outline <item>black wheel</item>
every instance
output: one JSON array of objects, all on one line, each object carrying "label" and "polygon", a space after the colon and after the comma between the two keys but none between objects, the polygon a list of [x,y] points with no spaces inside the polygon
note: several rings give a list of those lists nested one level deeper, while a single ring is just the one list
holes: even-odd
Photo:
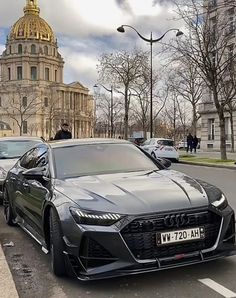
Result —
[{"label": "black wheel", "polygon": [[4,215],[6,223],[10,226],[14,226],[16,225],[14,221],[14,217],[12,207],[10,201],[9,202],[9,197],[8,192],[6,188],[4,188],[3,197],[4,213]]},{"label": "black wheel", "polygon": [[61,229],[58,217],[56,213],[52,208],[50,211],[50,243],[51,263],[52,269],[54,274],[59,277],[63,276],[66,274],[65,261],[63,252],[64,248],[64,245],[62,237]]},{"label": "black wheel", "polygon": [[154,152],[152,152],[151,155],[153,158],[156,158],[156,156]]}]

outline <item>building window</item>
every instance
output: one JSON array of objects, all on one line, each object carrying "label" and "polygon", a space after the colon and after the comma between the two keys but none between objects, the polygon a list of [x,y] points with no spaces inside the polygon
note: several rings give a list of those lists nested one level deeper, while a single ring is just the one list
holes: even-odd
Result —
[{"label": "building window", "polygon": [[10,44],[9,48],[9,52],[11,55],[12,51],[12,48]]},{"label": "building window", "polygon": [[50,121],[46,120],[46,134],[49,134],[49,122]]},{"label": "building window", "polygon": [[2,98],[0,96],[0,107],[2,107]]},{"label": "building window", "polygon": [[22,54],[22,44],[19,44],[18,47],[18,54]]},{"label": "building window", "polygon": [[48,53],[48,46],[44,46],[44,54],[47,55],[48,55],[49,51]]},{"label": "building window", "polygon": [[48,98],[46,96],[44,99],[44,106],[47,107],[48,107]]},{"label": "building window", "polygon": [[11,80],[11,68],[9,66],[8,71],[8,80]]},{"label": "building window", "polygon": [[27,121],[23,121],[22,126],[23,129],[22,130],[23,134],[27,134],[28,131],[27,126]]},{"label": "building window", "polygon": [[208,119],[208,140],[214,140],[215,138],[215,120],[214,118],[212,119]]},{"label": "building window", "polygon": [[230,117],[225,117],[225,128],[226,140],[230,140],[231,138],[231,130],[230,121]]},{"label": "building window", "polygon": [[23,97],[22,100],[22,104],[25,109],[27,106],[27,97]]},{"label": "building window", "polygon": [[17,80],[22,80],[22,66],[17,66]]},{"label": "building window", "polygon": [[31,54],[36,54],[36,47],[33,43],[31,46]]},{"label": "building window", "polygon": [[31,80],[37,80],[37,67],[33,66],[32,68],[31,66]]},{"label": "building window", "polygon": [[57,82],[57,70],[55,70],[55,82]]},{"label": "building window", "polygon": [[49,68],[45,68],[45,80],[48,81],[49,81]]}]

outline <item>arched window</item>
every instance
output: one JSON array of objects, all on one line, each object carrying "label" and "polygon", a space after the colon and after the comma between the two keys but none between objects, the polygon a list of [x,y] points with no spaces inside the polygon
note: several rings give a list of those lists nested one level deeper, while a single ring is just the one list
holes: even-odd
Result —
[{"label": "arched window", "polygon": [[22,44],[19,44],[18,47],[18,54],[22,54]]},{"label": "arched window", "polygon": [[31,46],[31,54],[36,54],[36,47],[33,43]]},{"label": "arched window", "polygon": [[44,54],[47,55],[48,55],[48,47],[46,46],[44,46]]}]

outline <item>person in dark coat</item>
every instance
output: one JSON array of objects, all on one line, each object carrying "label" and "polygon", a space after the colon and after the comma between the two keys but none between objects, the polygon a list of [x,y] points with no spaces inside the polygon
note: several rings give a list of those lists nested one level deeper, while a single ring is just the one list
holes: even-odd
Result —
[{"label": "person in dark coat", "polygon": [[69,125],[67,123],[63,123],[61,127],[61,130],[58,131],[55,136],[54,139],[55,140],[71,139],[72,137],[72,135],[70,131],[69,130]]},{"label": "person in dark coat", "polygon": [[194,134],[193,141],[193,147],[195,154],[196,152],[197,146],[199,141],[198,140],[197,136],[195,135]]},{"label": "person in dark coat", "polygon": [[189,149],[192,154],[193,144],[193,137],[190,132],[187,137],[187,150],[186,150],[188,154]]}]

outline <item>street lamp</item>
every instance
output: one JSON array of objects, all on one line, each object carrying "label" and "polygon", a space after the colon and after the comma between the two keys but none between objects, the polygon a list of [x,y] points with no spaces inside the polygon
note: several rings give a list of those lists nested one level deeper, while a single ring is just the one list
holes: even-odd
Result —
[{"label": "street lamp", "polygon": [[97,88],[98,86],[99,85],[103,87],[106,91],[110,92],[111,96],[110,103],[111,103],[110,114],[110,124],[111,130],[110,135],[112,139],[114,130],[113,119],[113,90],[112,85],[110,89],[99,83],[98,83],[94,85],[94,88]]},{"label": "street lamp", "polygon": [[137,33],[139,37],[145,41],[150,43],[150,136],[152,139],[153,133],[153,73],[152,66],[153,62],[152,51],[152,47],[153,43],[158,42],[163,39],[164,36],[170,31],[177,31],[176,35],[177,37],[183,35],[183,32],[178,29],[173,28],[168,30],[160,37],[156,39],[153,39],[152,35],[152,31],[151,34],[150,39],[146,38],[139,33],[135,28],[129,25],[123,25],[119,27],[118,26],[117,31],[121,33],[125,33],[125,31],[124,27],[128,27],[132,29]]}]

